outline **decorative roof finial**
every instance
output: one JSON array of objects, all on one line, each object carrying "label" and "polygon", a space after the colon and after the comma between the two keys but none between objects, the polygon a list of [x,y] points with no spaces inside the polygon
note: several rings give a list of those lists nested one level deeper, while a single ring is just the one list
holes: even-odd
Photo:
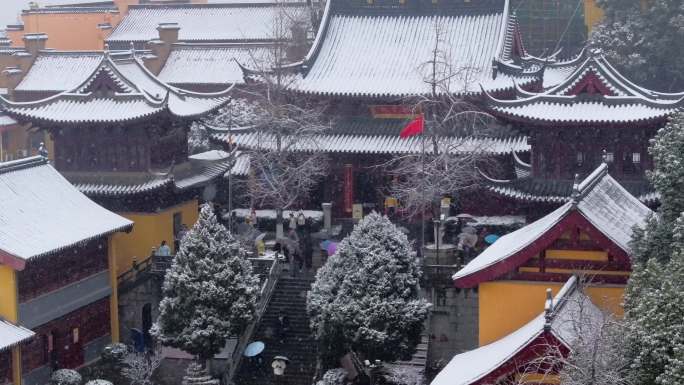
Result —
[{"label": "decorative roof finial", "polygon": [[602,151],[602,161],[605,165],[606,164],[608,163],[608,159],[607,150],[604,148]]},{"label": "decorative roof finial", "polygon": [[546,297],[544,315],[545,319],[544,330],[549,331],[551,327],[551,323],[553,318],[553,314],[554,308],[552,291],[549,287],[546,290]]},{"label": "decorative roof finial", "polygon": [[44,158],[48,158],[49,153],[43,141],[39,144],[38,153],[38,154]]},{"label": "decorative roof finial", "polygon": [[109,57],[110,53],[109,45],[110,44],[106,43],[104,45],[104,55],[107,59]]},{"label": "decorative roof finial", "polygon": [[134,42],[131,41],[130,44],[130,49],[132,56],[135,56],[135,46]]},{"label": "decorative roof finial", "polygon": [[573,205],[573,206],[577,204],[580,196],[580,191],[579,187],[580,183],[579,174],[575,174],[572,190],[571,198]]}]

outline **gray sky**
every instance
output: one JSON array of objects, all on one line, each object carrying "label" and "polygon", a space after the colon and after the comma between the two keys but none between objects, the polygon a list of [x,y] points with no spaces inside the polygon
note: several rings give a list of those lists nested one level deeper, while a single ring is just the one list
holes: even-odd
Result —
[{"label": "gray sky", "polygon": [[[8,24],[15,24],[17,21],[17,17],[21,10],[22,9],[28,8],[28,3],[32,0],[0,0],[0,29],[2,29]],[[35,0],[39,5],[62,4],[73,4],[78,3],[93,2],[93,0]]]}]

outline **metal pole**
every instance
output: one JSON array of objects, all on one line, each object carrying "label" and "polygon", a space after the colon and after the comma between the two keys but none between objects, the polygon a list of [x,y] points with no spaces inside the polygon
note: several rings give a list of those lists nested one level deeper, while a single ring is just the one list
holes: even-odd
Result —
[{"label": "metal pole", "polygon": [[[425,164],[424,160],[425,156],[425,137],[424,133],[425,129],[423,127],[423,131],[421,133],[421,179],[421,194],[424,198],[425,194]],[[424,257],[423,253],[425,246],[425,207],[421,207],[421,253],[420,255]]]}]

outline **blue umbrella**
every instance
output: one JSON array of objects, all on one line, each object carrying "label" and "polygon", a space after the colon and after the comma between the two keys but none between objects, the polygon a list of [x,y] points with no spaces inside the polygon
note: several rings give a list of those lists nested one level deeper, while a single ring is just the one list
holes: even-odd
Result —
[{"label": "blue umbrella", "polygon": [[496,242],[500,237],[499,235],[494,234],[490,234],[486,236],[485,237],[484,239],[486,243],[491,245],[492,244]]},{"label": "blue umbrella", "polygon": [[249,357],[253,357],[259,355],[265,348],[265,344],[260,341],[256,341],[251,343],[246,347],[244,352],[244,356]]}]

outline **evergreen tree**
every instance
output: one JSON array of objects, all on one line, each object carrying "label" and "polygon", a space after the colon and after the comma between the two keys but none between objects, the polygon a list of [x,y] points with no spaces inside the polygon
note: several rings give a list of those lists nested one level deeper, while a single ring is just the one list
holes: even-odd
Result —
[{"label": "evergreen tree", "polygon": [[680,113],[674,116],[667,125],[659,130],[655,138],[651,140],[650,152],[654,160],[654,170],[646,173],[659,195],[661,204],[658,211],[658,215],[651,218],[645,229],[637,229],[633,242],[633,253],[637,262],[644,262],[652,257],[662,261],[667,261],[672,254],[673,228],[677,219],[684,210],[684,114]]},{"label": "evergreen tree", "polygon": [[597,0],[597,4],[605,11],[605,17],[593,30],[590,39],[591,45],[602,50],[613,64],[624,70],[631,79],[653,88],[665,91],[678,91],[684,89],[684,61],[680,60],[684,52],[684,2],[680,0]]},{"label": "evergreen tree", "polygon": [[648,176],[660,196],[661,205],[657,214],[650,219],[644,229],[636,231],[633,246],[635,257],[633,261],[633,273],[630,279],[625,296],[625,308],[630,340],[631,375],[633,383],[641,385],[664,385],[684,382],[684,305],[684,115],[679,114],[660,130],[651,143],[650,151],[654,158],[655,168]]},{"label": "evergreen tree", "polygon": [[230,233],[219,223],[209,204],[202,206],[198,221],[182,240],[177,254],[171,267],[166,274],[163,286],[164,297],[160,304],[160,314],[151,332],[162,344],[178,348],[197,356],[200,360],[205,361],[212,357],[224,347],[226,339],[230,336],[239,335],[254,317],[259,289],[257,276],[252,275],[251,263],[245,258],[244,253]]},{"label": "evergreen tree", "polygon": [[684,383],[684,251],[682,240],[684,236],[684,215],[678,219],[672,231],[675,235],[673,244],[671,244],[672,254],[668,261],[662,261],[654,258],[636,265],[626,293],[626,317],[628,321],[632,352],[631,369],[633,383],[641,385],[667,385]]},{"label": "evergreen tree", "polygon": [[319,352],[325,365],[334,366],[339,358],[351,350],[362,355],[363,359],[390,361],[409,358],[420,341],[423,326],[430,304],[419,298],[419,280],[421,272],[412,254],[408,238],[386,217],[373,212],[357,224],[352,233],[340,243],[336,252],[318,272],[308,299],[307,309],[311,318],[311,325],[319,344]]}]

